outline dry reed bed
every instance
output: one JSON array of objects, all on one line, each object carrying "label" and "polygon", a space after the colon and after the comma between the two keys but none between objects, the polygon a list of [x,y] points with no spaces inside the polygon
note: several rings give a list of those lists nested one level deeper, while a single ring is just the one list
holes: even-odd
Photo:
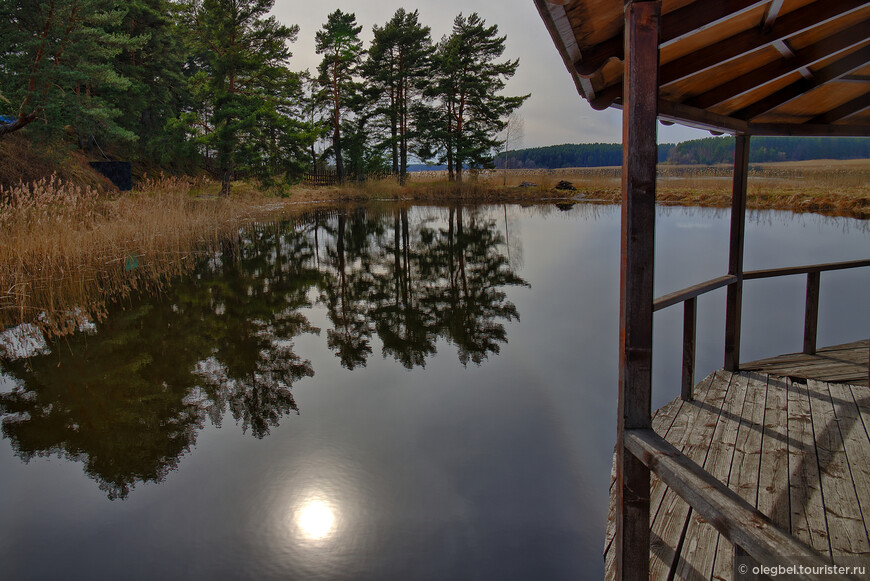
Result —
[{"label": "dry reed bed", "polygon": [[[523,170],[467,172],[462,184],[449,183],[445,172],[413,173],[405,186],[386,180],[344,187],[292,187],[290,199],[267,198],[253,185],[240,184],[228,199],[206,194],[218,191],[215,183],[187,178],[162,178],[146,180],[133,193],[109,195],[88,187],[72,185],[53,177],[30,184],[0,189],[0,329],[30,322],[49,335],[65,335],[88,321],[98,321],[104,316],[107,303],[140,291],[157,289],[194,266],[196,256],[235,236],[243,225],[255,220],[272,220],[299,214],[317,205],[382,200],[421,203],[509,203],[532,204],[548,201],[593,200],[618,203],[620,196],[620,168],[576,168],[560,170]],[[834,162],[810,166],[759,165],[751,167],[748,202],[750,208],[791,210],[870,218],[870,163],[845,165]],[[724,207],[730,205],[731,167],[660,166],[657,199],[664,203]],[[571,181],[578,191],[554,190],[560,180]]]},{"label": "dry reed bed", "polygon": [[29,323],[48,336],[63,336],[90,322],[103,320],[108,302],[124,299],[137,292],[158,290],[173,278],[191,270],[199,256],[227,240],[234,240],[240,228],[251,221],[284,219],[320,205],[388,199],[419,202],[524,202],[541,198],[541,190],[530,191],[494,187],[483,182],[458,185],[442,182],[419,183],[402,186],[389,180],[339,188],[293,188],[291,199],[269,198],[251,184],[238,184],[228,199],[212,195],[218,190],[215,182],[186,178],[146,179],[135,192],[109,195],[92,188],[75,185],[52,177],[29,184],[0,189],[0,230],[3,240],[0,250],[0,329]]},{"label": "dry reed bed", "polygon": [[107,301],[127,297],[138,291],[159,288],[173,277],[191,268],[197,255],[237,232],[240,225],[265,214],[263,207],[241,197],[196,199],[190,192],[205,185],[191,179],[163,178],[145,181],[140,190],[128,194],[109,196],[94,189],[63,182],[53,176],[34,183],[0,190],[0,230],[3,240],[0,250],[0,329],[23,323],[32,323],[49,335],[65,335],[87,321],[100,320],[104,315]]}]

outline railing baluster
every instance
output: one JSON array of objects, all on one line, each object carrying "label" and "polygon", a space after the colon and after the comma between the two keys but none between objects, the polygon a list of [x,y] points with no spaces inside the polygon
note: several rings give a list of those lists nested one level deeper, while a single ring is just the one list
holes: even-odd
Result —
[{"label": "railing baluster", "polygon": [[820,278],[820,272],[809,272],[807,276],[806,302],[803,352],[807,354],[816,354],[816,345],[818,321],[819,298]]},{"label": "railing baluster", "polygon": [[692,298],[684,301],[683,340],[683,359],[682,382],[681,396],[684,401],[692,401],[693,397],[693,393],[695,370],[695,357],[697,310],[697,298]]}]

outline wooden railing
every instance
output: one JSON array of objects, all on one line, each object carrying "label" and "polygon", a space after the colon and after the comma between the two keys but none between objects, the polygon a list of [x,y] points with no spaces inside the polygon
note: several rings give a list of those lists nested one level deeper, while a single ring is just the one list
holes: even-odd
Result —
[{"label": "wooden railing", "polygon": [[[329,186],[338,184],[339,182],[337,171],[333,169],[323,169],[312,172],[308,172],[303,179],[304,184],[312,186]],[[385,179],[395,175],[388,171],[378,171],[376,172],[370,172],[362,176],[350,175],[345,176],[346,181],[360,182],[364,181]]]},{"label": "wooden railing", "polygon": [[[658,477],[735,546],[735,556],[747,556],[760,565],[775,565],[785,556],[797,558],[804,565],[822,568],[830,563],[788,534],[775,526],[767,517],[649,428],[625,429],[623,436],[625,449]],[[782,268],[757,270],[722,276],[660,297],[652,302],[654,312],[680,303],[684,304],[683,362],[681,396],[684,401],[691,401],[694,384],[697,297],[723,287],[742,284],[742,281],[783,276],[807,274],[807,282],[804,332],[804,353],[815,353],[818,322],[820,276],[821,272],[870,266],[870,260],[851,261]],[[739,367],[739,334],[742,305],[728,310],[735,318],[729,326],[737,331],[737,352],[730,355]],[[823,577],[810,574],[799,577],[805,579],[819,579]],[[735,295],[742,301],[742,292]]]},{"label": "wooden railing", "polygon": [[806,300],[804,334],[803,352],[807,354],[815,354],[817,336],[820,278],[820,272],[870,266],[870,260],[858,260],[834,263],[830,263],[795,267],[749,271],[743,274],[743,280],[767,278],[800,274],[807,274]]},{"label": "wooden railing", "polygon": [[[805,306],[803,352],[809,354],[814,354],[816,350],[819,304],[820,272],[849,269],[870,266],[870,259],[800,266],[747,271],[739,275],[726,275],[667,294],[655,300],[653,304],[653,311],[657,311],[680,303],[684,303],[681,398],[685,401],[691,401],[694,383],[697,306],[697,297],[717,289],[735,284],[741,281],[803,274],[807,274],[806,302]],[[737,320],[731,323],[739,330],[741,309],[735,309]],[[739,368],[739,350],[734,356]]]},{"label": "wooden railing", "polygon": [[[727,486],[711,475],[651,429],[626,430],[624,440],[627,450],[681,497],[702,517],[734,545],[736,555],[744,554],[760,565],[774,566],[782,563],[782,557],[787,556],[802,565],[816,568],[822,572],[830,563],[788,534],[777,527],[763,514]],[[835,577],[809,573],[797,577],[808,580],[830,579]]]}]

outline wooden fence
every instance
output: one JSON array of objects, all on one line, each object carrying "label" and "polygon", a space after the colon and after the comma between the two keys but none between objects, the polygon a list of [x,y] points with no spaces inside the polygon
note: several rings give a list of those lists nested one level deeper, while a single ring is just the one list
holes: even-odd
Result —
[{"label": "wooden fence", "polygon": [[[307,173],[303,179],[304,185],[317,186],[328,186],[335,185],[339,183],[338,175],[335,169],[326,169]],[[345,176],[345,181],[354,181],[358,182],[387,179],[396,175],[389,171],[378,171],[356,176],[349,174]]]}]

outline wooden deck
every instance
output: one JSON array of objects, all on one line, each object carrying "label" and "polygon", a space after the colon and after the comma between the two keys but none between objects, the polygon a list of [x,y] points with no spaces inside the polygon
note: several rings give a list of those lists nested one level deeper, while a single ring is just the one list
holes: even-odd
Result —
[{"label": "wooden deck", "polygon": [[741,364],[741,369],[761,371],[775,375],[797,378],[810,378],[830,382],[837,382],[868,386],[868,347],[870,347],[870,340],[865,340],[821,349],[814,355],[797,353]]},{"label": "wooden deck", "polygon": [[[856,555],[870,556],[870,435],[870,390],[867,386],[867,341],[853,347],[863,354],[863,386],[813,378],[799,379],[796,371],[811,375],[801,363],[796,370],[770,364],[768,374],[755,371],[728,372],[716,371],[697,385],[693,402],[673,401],[656,412],[652,425],[656,432],[770,518],[779,527],[833,561]],[[732,579],[732,545],[653,474],[652,479],[650,519],[651,523],[650,579]],[[615,494],[611,483],[611,504],[605,549],[606,579],[614,579]],[[835,359],[845,347],[819,351],[819,358]],[[783,376],[772,375],[774,369]]]}]

